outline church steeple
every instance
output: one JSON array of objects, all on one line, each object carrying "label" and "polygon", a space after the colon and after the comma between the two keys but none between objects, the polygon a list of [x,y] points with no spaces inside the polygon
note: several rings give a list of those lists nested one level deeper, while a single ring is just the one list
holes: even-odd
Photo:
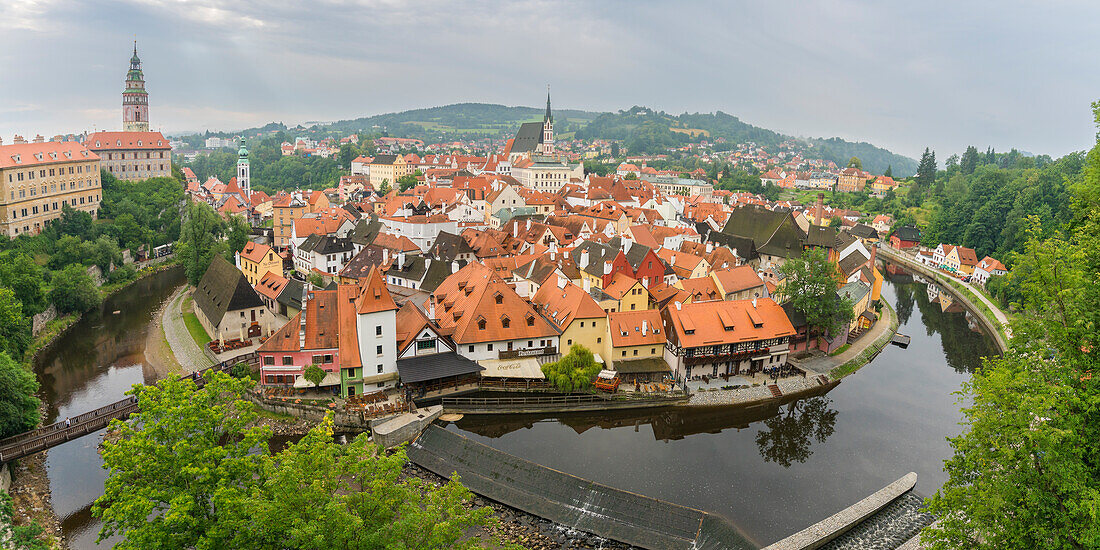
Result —
[{"label": "church steeple", "polygon": [[134,131],[145,132],[149,131],[148,104],[148,99],[141,66],[141,61],[137,53],[136,40],[134,40],[134,47],[129,69],[127,73],[123,95],[123,131]]},{"label": "church steeple", "polygon": [[548,89],[546,107],[546,111],[544,117],[544,122],[548,122],[552,123],[553,119],[551,109],[550,88],[548,84]]},{"label": "church steeple", "polygon": [[544,116],[542,137],[538,147],[538,151],[541,155],[548,156],[554,155],[554,139],[553,118],[551,108],[549,85],[548,88],[546,111]]}]

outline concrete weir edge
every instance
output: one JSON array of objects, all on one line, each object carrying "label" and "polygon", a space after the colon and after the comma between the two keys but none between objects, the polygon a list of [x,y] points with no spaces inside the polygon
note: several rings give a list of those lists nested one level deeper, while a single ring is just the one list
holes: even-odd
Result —
[{"label": "concrete weir edge", "polygon": [[764,548],[763,550],[813,550],[823,546],[874,514],[914,487],[917,480],[917,473],[911,472],[902,477],[869,496],[831,516]]}]

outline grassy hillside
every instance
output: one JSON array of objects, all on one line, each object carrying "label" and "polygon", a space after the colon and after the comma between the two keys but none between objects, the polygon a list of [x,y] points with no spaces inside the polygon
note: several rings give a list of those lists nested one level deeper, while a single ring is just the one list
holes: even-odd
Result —
[{"label": "grassy hillside", "polygon": [[[466,103],[392,113],[336,122],[326,127],[343,132],[356,131],[370,133],[385,132],[392,137],[408,137],[428,139],[444,136],[485,137],[500,137],[514,133],[523,122],[542,120],[545,110],[531,107],[511,107],[494,104]],[[559,134],[579,130],[600,114],[574,110],[554,110],[555,129]]]}]

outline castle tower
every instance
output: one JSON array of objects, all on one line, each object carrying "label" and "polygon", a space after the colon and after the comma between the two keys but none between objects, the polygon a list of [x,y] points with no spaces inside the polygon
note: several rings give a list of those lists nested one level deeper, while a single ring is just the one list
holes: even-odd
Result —
[{"label": "castle tower", "polygon": [[238,152],[237,173],[237,183],[243,194],[245,199],[250,199],[250,165],[248,156],[249,154],[245,144],[245,140],[242,135],[240,139],[240,147]]},{"label": "castle tower", "polygon": [[149,132],[148,99],[141,67],[141,62],[137,53],[135,39],[133,55],[130,61],[130,67],[127,73],[123,95],[123,131],[130,132]]},{"label": "castle tower", "polygon": [[541,154],[549,156],[554,155],[554,141],[553,118],[551,110],[550,92],[548,85],[548,90],[546,108],[543,124],[543,133],[540,145],[541,149]]}]

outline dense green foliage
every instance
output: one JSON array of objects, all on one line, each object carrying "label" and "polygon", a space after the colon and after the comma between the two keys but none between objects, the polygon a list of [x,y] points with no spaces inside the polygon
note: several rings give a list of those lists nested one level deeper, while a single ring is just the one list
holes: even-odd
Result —
[{"label": "dense green foliage", "polygon": [[184,198],[184,188],[178,178],[154,178],[138,181],[119,180],[104,171],[101,178],[103,191],[103,198],[99,218],[113,220],[109,226],[103,228],[102,233],[113,237],[122,248],[133,248],[146,243],[150,248],[173,242],[178,239],[182,202]]},{"label": "dense green foliage", "polygon": [[950,173],[944,172],[934,187],[942,190],[933,192],[939,208],[924,235],[926,243],[932,245],[939,243],[959,244],[975,249],[979,259],[989,254],[1010,265],[1012,253],[1022,251],[1025,242],[1029,216],[1037,216],[1044,231],[1049,235],[1071,219],[1071,187],[1080,179],[1084,166],[1084,157],[1080,154],[1072,154],[1042,167],[1034,167],[1032,158],[1006,169],[994,164],[979,165],[969,175],[961,168]]},{"label": "dense green foliage", "polygon": [[[1002,357],[989,359],[964,387],[964,411],[966,432],[949,440],[955,453],[944,465],[950,479],[928,503],[941,522],[923,535],[932,548],[1067,549],[1100,547],[1100,370],[1100,288],[1095,279],[1100,270],[1100,141],[1087,156],[1081,180],[1071,186],[1074,207],[1070,221],[1060,226],[1046,227],[1039,215],[1028,218],[1028,238],[1010,274],[1020,289],[1018,307],[1023,311],[1014,322],[1010,349]],[[1100,101],[1092,106],[1100,126]]]},{"label": "dense green foliage", "polygon": [[316,364],[312,364],[307,367],[303,373],[303,377],[308,381],[314,384],[315,388],[319,386],[326,376],[326,372]]},{"label": "dense green foliage", "polygon": [[32,371],[12,358],[8,353],[0,351],[0,438],[6,438],[34,428],[39,423],[38,400],[33,394],[38,390],[38,382]]},{"label": "dense green foliage", "polygon": [[907,176],[916,172],[917,162],[910,158],[889,151],[866,142],[851,142],[834,137],[829,139],[817,138],[810,141],[814,148],[810,150],[810,154],[833,162],[840,166],[846,166],[851,158],[856,157],[861,160],[861,166],[866,170],[874,174],[883,173],[888,168],[899,176]]},{"label": "dense green foliage", "polygon": [[548,381],[563,392],[585,391],[591,387],[592,382],[601,370],[600,364],[595,361],[593,353],[584,346],[574,344],[568,353],[556,362],[545,364],[540,368]]},{"label": "dense green foliage", "polygon": [[194,285],[199,282],[216,255],[222,254],[230,263],[234,263],[234,255],[245,247],[249,234],[249,225],[239,216],[232,216],[228,223],[221,217],[207,203],[188,203],[180,233],[180,238],[175,247],[175,253],[184,267],[189,282]]},{"label": "dense green foliage", "polygon": [[200,391],[190,379],[163,380],[155,386],[135,386],[132,392],[138,398],[139,410],[128,422],[112,421],[111,428],[119,437],[103,443],[104,464],[109,472],[103,495],[93,505],[93,514],[103,521],[99,539],[117,535],[124,537],[114,548],[336,549],[341,548],[384,549],[481,548],[485,541],[466,537],[469,530],[489,524],[491,509],[468,507],[471,495],[455,478],[439,488],[421,480],[401,476],[406,457],[403,449],[387,455],[361,435],[346,446],[334,442],[331,415],[299,441],[276,453],[269,451],[270,428],[256,426],[256,406],[243,398],[251,382],[212,372]]},{"label": "dense green foliage", "polygon": [[31,318],[23,315],[23,304],[17,298],[14,290],[0,286],[0,352],[5,352],[14,357],[22,357],[31,341]]},{"label": "dense green foliage", "polygon": [[[853,318],[853,303],[849,298],[837,296],[837,270],[834,264],[830,262],[825,252],[819,249],[811,249],[804,252],[800,258],[788,259],[779,269],[784,279],[775,293],[791,303],[792,307],[804,315],[808,325],[822,333],[834,335],[845,329]],[[809,341],[812,331],[807,329],[807,341]]]},{"label": "dense green foliage", "polygon": [[[343,173],[336,158],[324,158],[317,156],[304,157],[293,155],[283,157],[280,146],[283,141],[293,141],[292,137],[284,132],[278,132],[250,145],[250,185],[253,190],[260,190],[271,194],[278,191],[299,188],[321,189],[336,186]],[[213,176],[226,183],[236,176],[236,167],[238,159],[236,152],[227,150],[219,150],[197,155],[193,161],[181,164],[192,169],[201,182]],[[358,156],[358,149],[352,149],[353,157]]]},{"label": "dense green foliage", "polygon": [[68,266],[54,274],[53,286],[48,295],[51,302],[55,304],[59,313],[84,312],[100,304],[101,297],[95,283],[84,267],[76,264]]},{"label": "dense green foliage", "polygon": [[[545,111],[545,107],[510,107],[497,104],[463,103],[391,113],[333,123],[324,128],[345,132],[375,132],[381,127],[388,136],[415,138],[427,140],[442,137],[453,139],[485,137],[497,137],[503,134],[514,134],[522,122],[541,121]],[[560,134],[578,129],[594,117],[596,113],[564,109],[553,109],[555,131]]]}]

